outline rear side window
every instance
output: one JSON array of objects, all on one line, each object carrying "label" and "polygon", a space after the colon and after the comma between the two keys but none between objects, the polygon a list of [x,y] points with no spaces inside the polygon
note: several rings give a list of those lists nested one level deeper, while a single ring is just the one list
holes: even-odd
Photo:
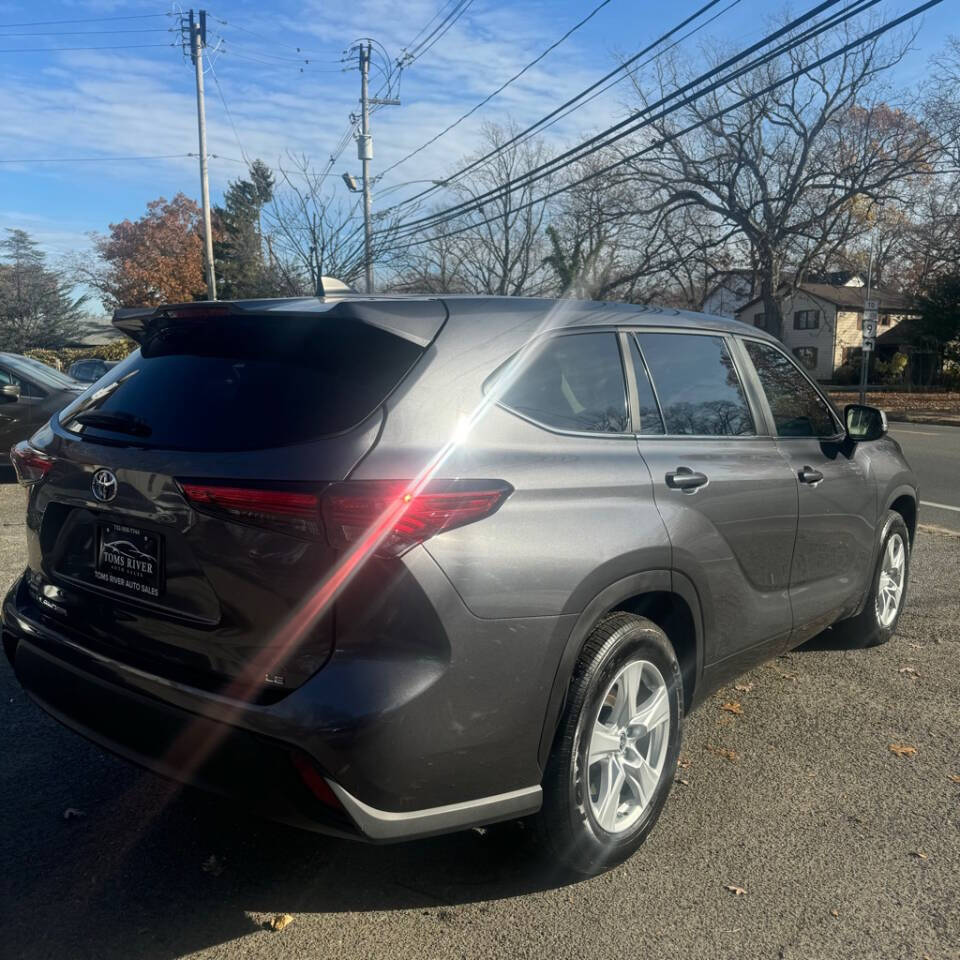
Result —
[{"label": "rear side window", "polygon": [[268,316],[192,319],[158,331],[136,352],[108,372],[108,380],[91,389],[59,415],[62,426],[90,440],[122,441],[174,450],[240,451],[292,445],[340,433],[360,423],[382,403],[422,354],[422,348],[398,336],[356,320]]},{"label": "rear side window", "polygon": [[753,420],[734,365],[723,338],[705,335],[662,333],[638,333],[636,337],[656,388],[668,435],[745,436],[756,434]]},{"label": "rear side window", "polygon": [[506,407],[545,426],[568,431],[600,433],[624,433],[629,431],[624,374],[616,335],[608,332],[598,332],[557,336],[545,342],[501,396],[499,401]]},{"label": "rear side window", "polygon": [[831,437],[839,434],[840,428],[826,403],[813,386],[784,353],[770,345],[747,339],[744,344],[757,373],[771,409],[779,437]]}]

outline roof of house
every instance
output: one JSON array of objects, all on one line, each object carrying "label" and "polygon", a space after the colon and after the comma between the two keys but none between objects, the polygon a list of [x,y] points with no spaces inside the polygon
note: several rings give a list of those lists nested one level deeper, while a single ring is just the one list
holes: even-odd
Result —
[{"label": "roof of house", "polygon": [[[803,283],[796,287],[799,291],[849,310],[862,311],[866,297],[866,287],[839,285],[823,283]],[[905,313],[916,313],[916,306],[910,297],[885,288],[875,287],[870,290],[870,299],[878,300],[880,312]],[[738,313],[760,302],[762,298],[758,297],[739,308]],[[785,296],[788,292],[782,289],[781,296]]]}]

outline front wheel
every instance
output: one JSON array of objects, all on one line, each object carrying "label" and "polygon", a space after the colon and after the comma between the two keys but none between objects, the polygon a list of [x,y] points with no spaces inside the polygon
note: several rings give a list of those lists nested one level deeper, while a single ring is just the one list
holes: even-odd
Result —
[{"label": "front wheel", "polygon": [[853,646],[870,647],[886,643],[895,633],[904,604],[909,577],[911,544],[908,530],[901,514],[889,510],[882,526],[880,550],[869,594],[861,614],[833,626],[834,632]]},{"label": "front wheel", "polygon": [[626,859],[640,846],[656,822],[672,784],[680,747],[683,704],[681,672],[673,648],[663,631],[648,619],[626,613],[615,613],[604,618],[588,638],[575,669],[565,709],[544,780],[544,804],[537,820],[538,833],[555,858],[579,874],[594,875]]}]

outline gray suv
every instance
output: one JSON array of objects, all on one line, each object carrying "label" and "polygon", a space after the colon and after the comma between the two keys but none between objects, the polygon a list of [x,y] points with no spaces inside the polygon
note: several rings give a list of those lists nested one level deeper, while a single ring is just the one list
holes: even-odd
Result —
[{"label": "gray suv", "polygon": [[889,640],[902,609],[917,518],[917,483],[879,410],[852,405],[843,419],[776,340],[752,327],[708,316],[628,305],[500,298],[345,298],[195,304],[118,312],[114,323],[142,346],[12,453],[27,489],[28,565],[3,605],[3,645],[23,687],[48,712],[100,745],[153,770],[242,799],[269,817],[371,842],[407,839],[523,816],[558,859],[580,873],[594,873],[631,855],[653,827],[673,781],[684,715],[722,683],[830,627],[862,646]]}]

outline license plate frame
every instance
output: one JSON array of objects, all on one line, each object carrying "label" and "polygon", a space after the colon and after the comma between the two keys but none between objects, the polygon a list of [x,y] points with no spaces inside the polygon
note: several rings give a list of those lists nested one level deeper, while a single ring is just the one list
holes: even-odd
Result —
[{"label": "license plate frame", "polygon": [[99,522],[96,528],[94,565],[94,577],[100,585],[129,597],[147,600],[158,600],[164,593],[164,571],[163,538],[160,534],[124,523],[114,522]]}]

